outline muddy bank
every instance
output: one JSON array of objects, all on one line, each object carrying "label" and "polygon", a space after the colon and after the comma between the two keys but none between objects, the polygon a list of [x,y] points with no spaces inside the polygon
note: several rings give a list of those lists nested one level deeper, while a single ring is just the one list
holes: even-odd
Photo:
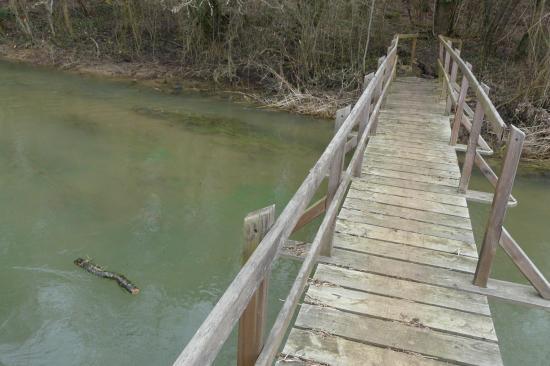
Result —
[{"label": "muddy bank", "polygon": [[259,107],[286,111],[323,118],[332,119],[337,109],[352,102],[357,97],[354,92],[311,91],[301,92],[297,90],[292,90],[279,93],[271,93],[267,92],[259,86],[249,83],[244,86],[213,81],[196,76],[203,72],[196,70],[190,70],[178,64],[142,61],[117,62],[107,57],[95,57],[83,56],[75,52],[54,47],[46,42],[39,46],[27,47],[15,44],[0,44],[0,59],[12,62],[19,62],[42,67],[47,67],[82,75],[106,78],[113,80],[130,81],[145,85],[166,93],[175,94],[185,91],[199,91],[221,96],[239,102],[253,103]]}]

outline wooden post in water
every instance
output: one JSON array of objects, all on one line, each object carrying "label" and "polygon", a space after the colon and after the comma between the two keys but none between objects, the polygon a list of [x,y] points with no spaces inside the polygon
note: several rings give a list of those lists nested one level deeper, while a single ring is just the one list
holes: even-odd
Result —
[{"label": "wooden post in water", "polygon": [[[264,340],[264,328],[266,319],[267,301],[268,279],[266,276],[250,300],[239,321],[238,338],[238,355],[237,366],[253,366],[262,349]],[[243,251],[242,260],[243,266],[272,226],[275,220],[275,205],[272,205],[250,213],[244,218],[244,231],[245,243]]]},{"label": "wooden post in water", "polygon": [[518,166],[525,137],[524,133],[512,124],[510,132],[507,149],[499,179],[495,191],[490,215],[486,229],[479,259],[477,265],[473,283],[478,286],[482,287],[486,287],[491,270],[492,264],[502,233],[503,229],[502,225],[506,214],[508,200],[511,194]]},{"label": "wooden post in water", "polygon": [[[481,130],[484,114],[483,104],[478,100],[476,106],[474,114],[467,148],[464,160],[463,167],[458,189],[460,193],[466,193],[471,175],[477,150],[478,141]],[[482,89],[488,94],[490,88],[481,82]]]},{"label": "wooden post in water", "polygon": [[[457,103],[452,129],[450,141],[450,145],[456,145],[460,129],[462,122],[464,107],[465,100],[467,95],[467,93],[469,86],[469,82],[465,75],[462,79],[459,97]],[[467,67],[471,70],[472,66],[470,63],[466,63]]]},{"label": "wooden post in water", "polygon": [[[449,81],[450,85],[450,89],[453,90],[453,85],[456,81],[458,69],[458,63],[453,60],[452,61],[451,72]],[[450,94],[447,98],[446,108],[445,111],[446,115],[448,115],[451,113],[453,105],[453,100],[451,95]],[[460,55],[460,51],[456,49],[455,48],[455,53],[456,51],[459,57]]]},{"label": "wooden post in water", "polygon": [[[337,150],[329,168],[329,174],[327,195],[325,207],[329,207],[340,184],[344,165],[345,149],[345,140],[344,143],[337,147]],[[326,256],[331,256],[333,241],[334,223],[333,221],[329,236],[327,234],[322,242],[321,255]],[[351,112],[351,105],[346,107],[338,110],[337,109],[335,121],[335,135]]]}]

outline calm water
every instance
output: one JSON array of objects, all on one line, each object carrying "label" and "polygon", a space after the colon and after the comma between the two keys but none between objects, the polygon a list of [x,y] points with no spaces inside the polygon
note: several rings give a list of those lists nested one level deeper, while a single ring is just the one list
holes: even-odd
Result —
[{"label": "calm water", "polygon": [[[130,84],[101,81],[0,63],[0,365],[170,365],[215,303],[240,267],[242,220],[246,213],[274,202],[281,210],[327,143],[333,127],[327,122],[281,113],[268,112],[197,94],[169,96]],[[506,365],[547,365],[550,358],[550,312],[495,302],[491,303]],[[526,174],[519,176],[514,193],[521,204],[509,212],[508,229],[546,274],[550,276],[550,178]],[[132,279],[142,290],[138,296],[130,296],[110,282],[87,274],[72,263],[76,257],[87,257]],[[273,273],[270,292],[270,313],[272,320],[296,273],[296,263],[279,261]],[[501,252],[495,267],[496,278],[521,281],[521,277]],[[478,205],[470,207],[479,238],[487,216],[487,206]],[[217,361],[221,365],[233,364],[236,337],[231,338]],[[472,183],[483,188],[481,178]]]},{"label": "calm water", "polygon": [[[543,273],[550,279],[550,174],[535,173],[521,168],[515,183],[513,194],[519,201],[518,206],[508,210],[505,226],[512,235]],[[514,305],[496,300],[490,300],[491,308],[505,366],[528,365],[545,366],[550,365],[550,348],[548,344],[550,337],[550,311],[541,310],[519,305]],[[507,256],[501,248],[497,253],[492,275],[494,278],[528,284],[517,268]],[[469,203],[471,216],[477,242],[479,248],[482,241],[490,207],[486,205]],[[491,191],[485,179],[478,174],[471,183],[474,188]],[[496,173],[500,172],[500,167],[495,167]]]},{"label": "calm water", "polygon": [[[280,211],[303,179],[330,137],[332,126],[327,122],[287,114],[264,111],[197,94],[169,96],[128,84],[101,81],[0,63],[0,365],[168,365],[177,356],[239,269],[242,238],[242,221],[247,212],[275,203]],[[114,283],[94,277],[73,265],[74,258],[87,256],[109,269],[123,273],[142,289],[138,297],[125,293]],[[280,262],[274,272],[271,293],[274,313],[296,273],[296,263]],[[235,347],[229,343],[218,363],[226,365],[234,357]]]}]

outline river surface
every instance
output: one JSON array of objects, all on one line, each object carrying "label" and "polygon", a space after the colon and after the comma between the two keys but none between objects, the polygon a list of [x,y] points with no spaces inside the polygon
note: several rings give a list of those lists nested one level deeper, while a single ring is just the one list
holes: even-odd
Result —
[{"label": "river surface", "polygon": [[[0,365],[168,365],[174,360],[240,268],[243,217],[250,211],[275,203],[279,212],[301,182],[331,136],[332,124],[322,120],[260,110],[221,98],[194,93],[167,95],[129,83],[99,80],[0,62]],[[546,274],[550,276],[550,177],[523,173],[518,179],[514,193],[521,204],[510,211],[506,226]],[[550,358],[550,312],[494,302],[491,303],[506,365],[547,365]],[[270,282],[269,314],[272,321],[297,272],[297,263],[285,260],[277,261]],[[114,283],[91,275],[72,264],[77,257],[91,258],[108,269],[122,273],[142,288],[138,296],[128,295]],[[521,281],[521,276],[500,252],[495,267],[495,277]],[[235,333],[216,360],[219,365],[235,364]],[[482,235],[488,206],[476,205],[470,207],[478,236]],[[474,185],[484,186],[479,177],[474,177]]]}]

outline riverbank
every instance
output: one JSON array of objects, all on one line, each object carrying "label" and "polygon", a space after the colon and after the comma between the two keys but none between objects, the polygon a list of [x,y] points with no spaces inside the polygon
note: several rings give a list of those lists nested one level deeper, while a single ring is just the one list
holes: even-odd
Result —
[{"label": "riverbank", "polygon": [[282,78],[280,80],[280,91],[276,93],[266,91],[259,86],[249,82],[245,83],[229,83],[221,81],[212,82],[211,75],[200,77],[202,73],[195,69],[189,69],[176,63],[163,63],[156,61],[114,61],[109,56],[93,57],[53,46],[54,45],[44,42],[40,45],[29,46],[13,43],[0,44],[0,59],[11,62],[18,62],[40,67],[52,68],[63,71],[83,75],[139,83],[168,94],[177,94],[183,91],[197,91],[221,95],[231,100],[252,103],[262,108],[286,111],[321,118],[332,119],[337,109],[352,102],[357,97],[355,92],[344,91],[336,92],[328,90],[308,91],[303,92],[295,88]]},{"label": "riverbank", "polygon": [[[261,108],[279,110],[332,120],[337,109],[352,103],[357,97],[357,92],[343,91],[336,92],[327,89],[302,92],[288,83],[284,78],[280,78],[279,92],[270,92],[249,81],[245,83],[230,83],[219,80],[214,82],[211,75],[207,75],[196,69],[187,68],[179,64],[154,61],[116,61],[108,56],[94,57],[88,54],[56,47],[44,41],[41,45],[25,45],[13,43],[0,44],[0,59],[12,62],[18,62],[40,67],[52,68],[71,73],[115,80],[136,82],[167,94],[178,94],[184,91],[196,91],[224,97],[232,101],[251,103]],[[539,152],[540,140],[536,133],[526,129],[528,147],[524,147],[523,162],[534,172],[538,173],[550,171],[550,159],[540,158]],[[496,148],[494,158],[498,159],[503,153]]]}]

